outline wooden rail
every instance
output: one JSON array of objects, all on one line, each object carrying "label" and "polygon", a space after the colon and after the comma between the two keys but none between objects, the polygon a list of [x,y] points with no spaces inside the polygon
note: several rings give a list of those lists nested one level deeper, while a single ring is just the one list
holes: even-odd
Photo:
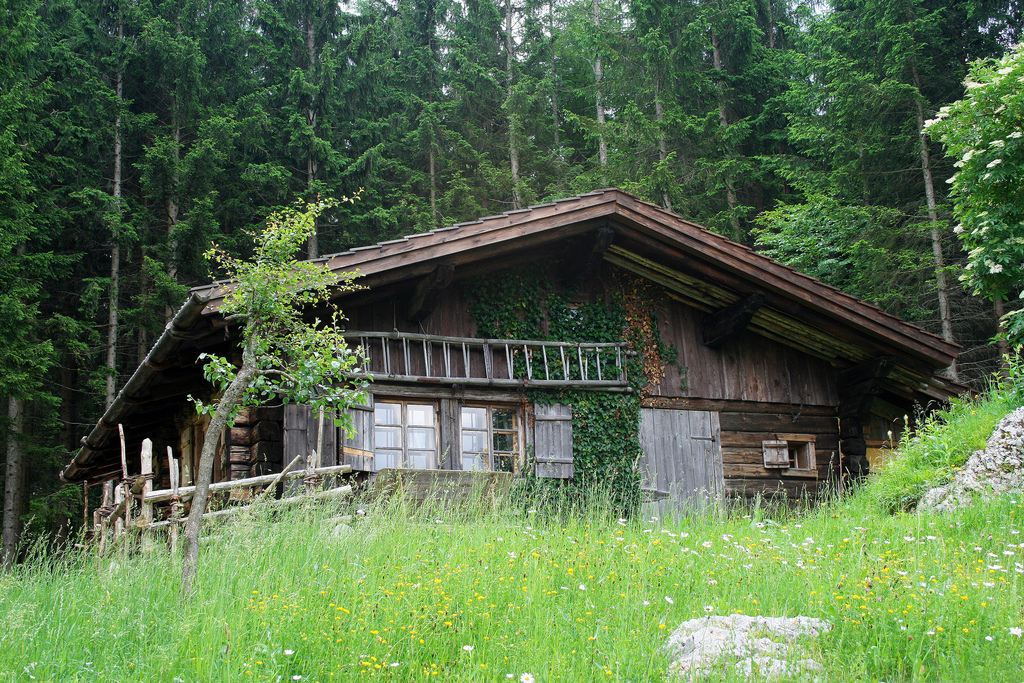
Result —
[{"label": "wooden rail", "polygon": [[[352,493],[352,487],[347,485],[313,493],[268,501],[267,505],[273,506],[298,503],[302,501],[327,499],[337,497],[346,497]],[[253,505],[247,505],[227,508],[202,515],[203,520],[229,517],[243,511],[252,509]],[[188,518],[184,518],[179,521],[165,520],[149,524],[146,528],[155,529],[166,527],[178,523],[185,524]]]},{"label": "wooden rail", "polygon": [[[215,483],[210,485],[209,492],[227,491],[237,488],[260,486],[273,483],[279,478],[279,474],[271,474],[255,477]],[[284,473],[283,479],[299,478],[309,475],[346,474],[351,473],[352,469],[350,465],[338,465],[340,466],[323,467],[310,470],[300,470]],[[162,489],[146,494],[142,497],[143,502],[155,503],[171,500],[174,494],[174,489]],[[177,488],[177,494],[183,499],[191,498],[195,490],[195,486],[187,486]]]},{"label": "wooden rail", "polygon": [[[136,529],[142,531],[142,550],[151,550],[153,546],[152,530],[168,527],[168,537],[173,551],[176,546],[179,526],[187,521],[187,517],[182,517],[183,500],[190,498],[195,494],[195,486],[180,487],[178,480],[179,466],[169,446],[166,453],[172,488],[152,491],[152,443],[150,439],[143,439],[141,450],[141,475],[128,476],[122,438],[122,482],[116,486],[105,485],[103,503],[93,514],[98,554],[102,557],[122,536],[128,548],[128,533]],[[351,466],[343,465],[291,471],[303,458],[298,456],[279,473],[215,483],[208,488],[212,492],[266,486],[251,503],[204,514],[203,520],[228,517],[261,503],[282,480],[304,477],[310,480],[326,475],[351,473]],[[313,484],[308,484],[303,495],[277,500],[270,500],[265,504],[278,505],[350,495],[353,489],[348,485],[325,490],[317,490]],[[153,504],[171,500],[172,512],[170,520],[153,521]],[[131,518],[133,500],[141,502],[141,515],[133,525]],[[109,538],[112,525],[113,537]]]}]

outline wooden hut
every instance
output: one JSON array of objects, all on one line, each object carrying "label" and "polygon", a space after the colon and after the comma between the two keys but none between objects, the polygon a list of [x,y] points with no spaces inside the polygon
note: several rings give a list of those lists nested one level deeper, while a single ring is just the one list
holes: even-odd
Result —
[{"label": "wooden hut", "polygon": [[[324,433],[323,464],[349,464],[367,477],[387,468],[509,471],[519,476],[564,479],[580,476],[579,447],[593,426],[579,421],[582,391],[628,396],[639,404],[639,419],[623,442],[638,443],[640,456],[620,466],[639,473],[645,499],[657,514],[717,495],[779,494],[798,499],[867,472],[867,452],[898,432],[915,405],[930,407],[964,389],[941,376],[956,356],[957,347],[926,331],[621,190],[608,189],[326,256],[317,260],[336,272],[359,270],[364,288],[337,301],[348,319],[349,341],[366,349],[372,382],[368,404],[351,409],[354,437],[331,427]],[[239,332],[218,314],[227,283],[196,288],[61,474],[67,482],[99,482],[121,472],[116,426],[126,429],[129,460],[136,459],[145,436],[173,449],[183,462],[183,483],[188,483],[205,427],[185,397],[206,391],[197,357],[202,352],[231,353]],[[270,473],[295,456],[307,453],[317,437],[318,422],[303,405],[249,409],[224,437],[215,477],[225,479]],[[574,316],[617,307],[630,327],[599,342],[571,338]],[[499,325],[480,291],[499,292],[503,283],[517,291],[524,309]],[[494,329],[530,329],[531,338],[505,338]]]}]

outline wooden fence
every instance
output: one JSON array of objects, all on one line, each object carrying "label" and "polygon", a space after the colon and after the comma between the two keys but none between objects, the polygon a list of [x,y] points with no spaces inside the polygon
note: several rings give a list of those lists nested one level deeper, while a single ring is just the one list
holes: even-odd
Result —
[{"label": "wooden fence", "polygon": [[[150,439],[143,439],[141,451],[141,472],[137,475],[128,475],[123,427],[118,425],[121,441],[122,481],[115,485],[105,485],[101,505],[93,513],[94,538],[99,556],[123,542],[127,549],[134,531],[141,535],[141,550],[146,551],[155,548],[155,532],[165,529],[172,552],[176,550],[180,528],[189,518],[183,515],[186,500],[192,497],[196,486],[180,486],[180,468],[171,448],[167,448],[168,471],[170,476],[170,489],[153,490],[153,447]],[[352,494],[352,487],[348,485],[323,489],[324,476],[351,473],[350,465],[318,467],[319,459],[314,451],[309,459],[309,466],[302,470],[293,469],[304,459],[299,455],[279,473],[210,484],[210,492],[249,491],[249,503],[205,513],[202,520],[230,517],[257,504],[284,505],[305,500],[344,497]],[[304,479],[300,494],[279,499],[270,498],[279,483],[299,478]],[[170,516],[166,519],[154,520],[155,504],[170,501]],[[263,489],[253,496],[255,488]]]}]

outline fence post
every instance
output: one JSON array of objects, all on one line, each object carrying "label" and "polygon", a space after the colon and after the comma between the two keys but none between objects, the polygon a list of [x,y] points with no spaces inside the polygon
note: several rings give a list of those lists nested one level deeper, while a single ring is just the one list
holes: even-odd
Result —
[{"label": "fence post", "polygon": [[147,553],[153,549],[152,533],[148,526],[153,522],[153,502],[145,502],[145,495],[153,490],[153,460],[152,456],[153,450],[153,445],[151,440],[147,438],[142,441],[140,461],[141,475],[146,478],[143,488],[140,516],[138,524],[141,530],[142,542],[142,550]]},{"label": "fence post", "polygon": [[[114,535],[111,544],[116,545],[117,541],[124,532],[125,522],[123,518],[119,517],[114,521]],[[115,509],[119,507],[125,496],[125,485],[119,484],[114,487],[114,507]]]},{"label": "fence post", "polygon": [[170,482],[172,491],[171,506],[171,513],[169,531],[169,538],[171,553],[176,555],[178,542],[179,524],[183,507],[178,491],[180,478],[179,463],[173,456],[173,452],[171,446],[167,446],[167,452],[169,467]]}]

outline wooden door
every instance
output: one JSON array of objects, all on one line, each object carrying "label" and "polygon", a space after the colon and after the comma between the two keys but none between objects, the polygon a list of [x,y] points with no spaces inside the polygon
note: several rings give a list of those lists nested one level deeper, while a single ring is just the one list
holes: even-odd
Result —
[{"label": "wooden door", "polygon": [[652,408],[641,409],[640,441],[644,454],[642,466],[642,486],[645,496],[643,513],[647,518],[657,517],[661,523],[678,520],[681,515],[718,505],[724,488],[719,417],[718,412]]}]

